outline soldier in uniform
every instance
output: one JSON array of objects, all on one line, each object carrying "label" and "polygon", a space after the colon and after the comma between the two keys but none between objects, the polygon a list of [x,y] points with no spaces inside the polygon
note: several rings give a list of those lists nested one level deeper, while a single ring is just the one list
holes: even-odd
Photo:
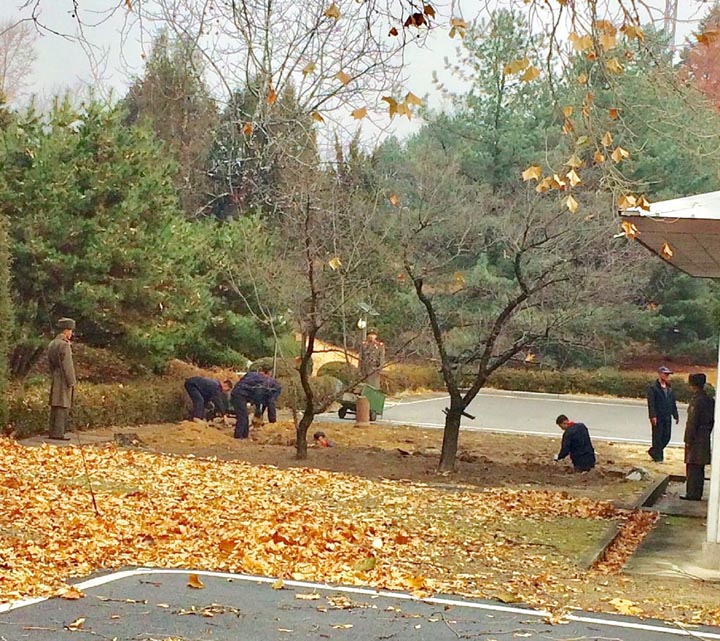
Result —
[{"label": "soldier in uniform", "polygon": [[50,407],[50,425],[49,438],[56,440],[70,440],[65,432],[73,399],[73,395],[76,379],[71,346],[71,341],[76,324],[74,320],[69,318],[60,318],[57,323],[57,328],[61,331],[50,343],[48,349],[48,360],[51,379],[51,386],[49,403]]},{"label": "soldier in uniform", "polygon": [[689,402],[686,426],[684,437],[685,447],[686,479],[686,495],[679,497],[684,500],[699,501],[703,496],[705,466],[711,462],[711,434],[714,424],[714,402],[705,392],[706,377],[703,373],[689,374],[688,381],[694,394]]},{"label": "soldier in uniform", "polygon": [[367,334],[367,338],[361,345],[359,356],[361,373],[368,384],[377,389],[380,389],[380,375],[385,359],[385,348],[384,343],[377,338],[377,331],[371,328]]}]

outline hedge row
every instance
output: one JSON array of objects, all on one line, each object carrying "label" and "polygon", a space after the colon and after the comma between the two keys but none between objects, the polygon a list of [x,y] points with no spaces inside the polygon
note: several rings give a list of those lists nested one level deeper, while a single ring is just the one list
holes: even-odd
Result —
[{"label": "hedge row", "polygon": [[[76,389],[70,423],[72,428],[87,429],[111,426],[123,427],[148,423],[160,423],[182,420],[186,415],[186,394],[179,379],[152,378],[125,384],[98,384],[80,383]],[[47,432],[49,415],[47,386],[11,389],[9,404],[10,413],[8,426],[20,438]]]},{"label": "hedge row", "polygon": [[[565,394],[575,394],[604,395],[631,398],[644,398],[648,387],[654,381],[654,375],[641,372],[623,371],[610,368],[604,368],[592,371],[575,369],[559,371],[506,368],[496,371],[490,378],[488,386],[500,389]],[[677,401],[688,402],[691,396],[691,391],[686,378],[678,375],[670,378]],[[712,392],[712,388],[708,386],[708,391]]]}]

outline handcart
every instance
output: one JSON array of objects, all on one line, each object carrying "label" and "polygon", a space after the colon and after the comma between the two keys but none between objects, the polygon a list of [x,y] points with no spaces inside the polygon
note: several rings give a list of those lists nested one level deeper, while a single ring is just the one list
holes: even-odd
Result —
[{"label": "handcart", "polygon": [[380,390],[368,384],[364,384],[350,392],[345,393],[340,400],[341,407],[337,410],[339,418],[344,419],[349,414],[355,415],[357,411],[357,400],[360,395],[368,398],[370,411],[369,412],[370,421],[376,421],[379,416],[382,416],[384,410],[385,396]]}]

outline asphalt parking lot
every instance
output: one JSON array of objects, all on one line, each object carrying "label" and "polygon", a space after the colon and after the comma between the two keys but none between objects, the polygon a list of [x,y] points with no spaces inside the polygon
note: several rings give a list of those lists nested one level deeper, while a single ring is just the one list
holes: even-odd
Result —
[{"label": "asphalt parking lot", "polygon": [[218,573],[177,570],[133,569],[94,577],[76,584],[86,595],[74,601],[60,598],[2,606],[0,614],[0,641],[60,641],[86,639],[129,641],[238,641],[260,641],[299,639],[453,641],[460,639],[481,639],[503,641],[520,638],[567,639],[622,639],[626,641],[645,641],[686,637],[720,640],[720,629],[690,627],[686,629],[662,622],[573,612],[564,623],[550,623],[544,612],[500,604],[438,596],[423,601],[403,593],[377,592],[371,589],[285,581],[281,586],[275,579]]}]

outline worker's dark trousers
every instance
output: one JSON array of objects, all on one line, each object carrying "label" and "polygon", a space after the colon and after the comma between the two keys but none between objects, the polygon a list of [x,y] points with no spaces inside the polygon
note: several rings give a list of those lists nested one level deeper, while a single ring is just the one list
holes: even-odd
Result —
[{"label": "worker's dark trousers", "polygon": [[193,409],[192,418],[196,418],[205,419],[205,399],[199,389],[195,385],[188,381],[185,381],[185,388],[193,403]]},{"label": "worker's dark trousers", "polygon": [[704,486],[704,475],[705,466],[701,465],[686,464],[686,495],[688,498],[698,500],[702,498]]},{"label": "worker's dark trousers", "polygon": [[651,458],[658,463],[664,461],[664,450],[670,441],[672,420],[671,416],[662,417],[658,416],[656,425],[652,427],[652,446],[649,451]]},{"label": "worker's dark trousers", "polygon": [[234,438],[239,439],[244,439],[249,437],[249,421],[247,409],[247,405],[250,399],[244,395],[234,394],[232,397],[232,401],[236,414],[236,424],[234,432]]},{"label": "worker's dark trousers", "polygon": [[52,406],[50,412],[49,436],[55,438],[61,438],[64,436],[68,421],[70,408],[62,407]]}]

